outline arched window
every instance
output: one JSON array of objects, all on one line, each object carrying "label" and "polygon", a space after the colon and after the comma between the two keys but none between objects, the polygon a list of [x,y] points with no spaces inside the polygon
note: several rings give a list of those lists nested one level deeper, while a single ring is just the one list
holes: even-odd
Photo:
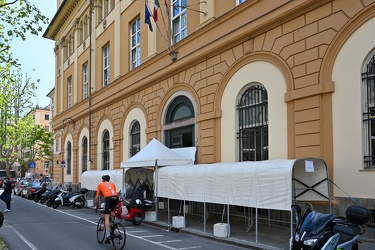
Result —
[{"label": "arched window", "polygon": [[88,140],[86,136],[84,138],[83,136],[82,143],[82,173],[86,171],[87,171],[88,157]]},{"label": "arched window", "polygon": [[130,144],[131,142],[130,151],[130,157],[134,156],[134,155],[140,151],[140,124],[137,120],[132,126],[130,132]]},{"label": "arched window", "polygon": [[195,134],[194,130],[195,122],[195,115],[193,106],[189,98],[185,96],[179,96],[173,100],[168,109],[166,114],[165,129],[166,127],[165,134],[166,140],[165,142],[168,147],[171,148],[190,147],[195,145]]},{"label": "arched window", "polygon": [[72,146],[70,140],[67,145],[67,163],[66,161],[67,167],[66,174],[71,174],[72,168]]},{"label": "arched window", "polygon": [[362,75],[363,86],[364,91],[363,96],[363,112],[364,134],[364,158],[365,168],[375,168],[375,55],[372,56],[367,64],[365,69]]},{"label": "arched window", "polygon": [[260,85],[253,85],[244,92],[240,98],[237,106],[238,116],[239,122],[238,120],[239,127],[238,131],[239,147],[239,157],[240,161],[256,161],[267,160],[269,155],[268,150],[268,97],[266,89]]},{"label": "arched window", "polygon": [[109,149],[110,143],[110,137],[108,129],[103,132],[102,141],[103,149],[102,153],[103,155],[103,163],[102,170],[109,170],[110,166],[110,147]]}]

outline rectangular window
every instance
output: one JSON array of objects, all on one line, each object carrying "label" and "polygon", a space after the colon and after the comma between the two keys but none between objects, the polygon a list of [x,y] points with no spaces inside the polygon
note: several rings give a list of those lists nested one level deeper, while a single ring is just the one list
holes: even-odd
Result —
[{"label": "rectangular window", "polygon": [[108,44],[104,47],[103,52],[103,87],[107,86],[110,82],[110,45]]},{"label": "rectangular window", "polygon": [[83,66],[83,99],[86,99],[88,96],[88,65],[86,62]]},{"label": "rectangular window", "polygon": [[131,24],[131,69],[133,69],[140,65],[140,19],[139,17],[136,21]]},{"label": "rectangular window", "polygon": [[49,120],[49,114],[45,114],[45,120]]},{"label": "rectangular window", "polygon": [[173,0],[172,3],[172,21],[173,43],[177,43],[178,42],[187,36],[187,17],[186,0]]},{"label": "rectangular window", "polygon": [[71,108],[72,106],[72,77],[69,77],[68,80],[68,108]]}]

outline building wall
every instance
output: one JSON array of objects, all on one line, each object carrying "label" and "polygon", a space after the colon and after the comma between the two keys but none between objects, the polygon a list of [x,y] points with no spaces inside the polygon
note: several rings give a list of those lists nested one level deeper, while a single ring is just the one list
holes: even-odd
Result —
[{"label": "building wall", "polygon": [[[49,131],[50,127],[50,106],[45,107],[47,108],[36,108],[34,115],[35,118],[34,121],[35,124],[40,125],[44,127]],[[45,161],[36,161],[36,168],[33,170],[35,174],[39,175],[42,174],[46,174],[45,169],[46,171],[45,165]],[[47,170],[49,171],[49,167]]]},{"label": "building wall", "polygon": [[[238,160],[236,103],[243,90],[255,82],[265,86],[269,95],[269,159],[286,158],[321,157],[327,162],[331,179],[354,197],[374,199],[373,169],[363,170],[361,102],[361,68],[374,46],[373,38],[367,36],[374,27],[375,1],[316,0],[274,1],[250,0],[238,6],[231,0],[221,5],[214,3],[196,4],[205,14],[195,11],[188,12],[188,36],[173,46],[177,54],[177,59],[174,63],[166,50],[165,41],[159,32],[166,31],[159,19],[160,31],[153,21],[154,32],[150,32],[144,22],[144,3],[139,1],[116,1],[115,8],[93,29],[91,86],[93,91],[90,101],[81,99],[80,84],[82,63],[91,57],[87,49],[78,50],[69,58],[70,65],[60,55],[57,67],[56,103],[59,107],[52,127],[58,132],[64,117],[72,117],[75,122],[75,129],[64,130],[63,141],[69,135],[74,142],[74,166],[78,166],[79,145],[76,141],[91,129],[90,169],[99,169],[102,163],[101,150],[101,137],[105,128],[111,133],[111,169],[118,169],[121,162],[129,158],[129,126],[135,118],[141,123],[142,147],[154,137],[164,141],[165,117],[168,106],[176,95],[186,95],[193,104],[195,113],[195,129],[198,163],[209,163]],[[141,20],[141,65],[130,71],[129,35],[131,23],[138,16]],[[56,22],[46,34],[57,41],[57,52],[62,53],[61,38],[72,29],[74,17],[70,15],[58,30]],[[103,88],[102,81],[102,47],[108,43],[111,47],[111,84]],[[69,75],[77,75],[73,109],[67,109],[64,83]],[[71,12],[73,16],[87,12],[87,6],[78,6]],[[79,166],[68,179],[77,183],[80,177]],[[340,190],[335,189],[333,195],[339,197],[345,196]],[[69,12],[68,8],[58,14],[63,16]],[[164,6],[158,10],[165,12]],[[57,174],[54,179],[62,178]],[[361,187],[354,185],[361,182]]]}]

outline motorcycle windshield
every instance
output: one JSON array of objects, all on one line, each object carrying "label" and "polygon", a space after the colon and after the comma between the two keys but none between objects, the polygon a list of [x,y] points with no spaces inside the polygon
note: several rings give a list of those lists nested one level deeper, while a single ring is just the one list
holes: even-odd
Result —
[{"label": "motorcycle windshield", "polygon": [[301,228],[301,232],[306,232],[305,235],[307,236],[316,235],[318,234],[326,227],[328,223],[332,221],[335,217],[333,214],[323,214],[313,211],[306,218]]}]

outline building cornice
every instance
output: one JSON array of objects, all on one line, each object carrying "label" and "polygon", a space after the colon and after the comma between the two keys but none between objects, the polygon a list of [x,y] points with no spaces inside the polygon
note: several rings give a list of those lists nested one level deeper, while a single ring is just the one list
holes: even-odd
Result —
[{"label": "building cornice", "polygon": [[48,27],[43,35],[44,38],[49,38],[47,39],[55,40],[57,35],[68,19],[73,11],[81,0],[64,0],[57,11],[50,23]]}]

